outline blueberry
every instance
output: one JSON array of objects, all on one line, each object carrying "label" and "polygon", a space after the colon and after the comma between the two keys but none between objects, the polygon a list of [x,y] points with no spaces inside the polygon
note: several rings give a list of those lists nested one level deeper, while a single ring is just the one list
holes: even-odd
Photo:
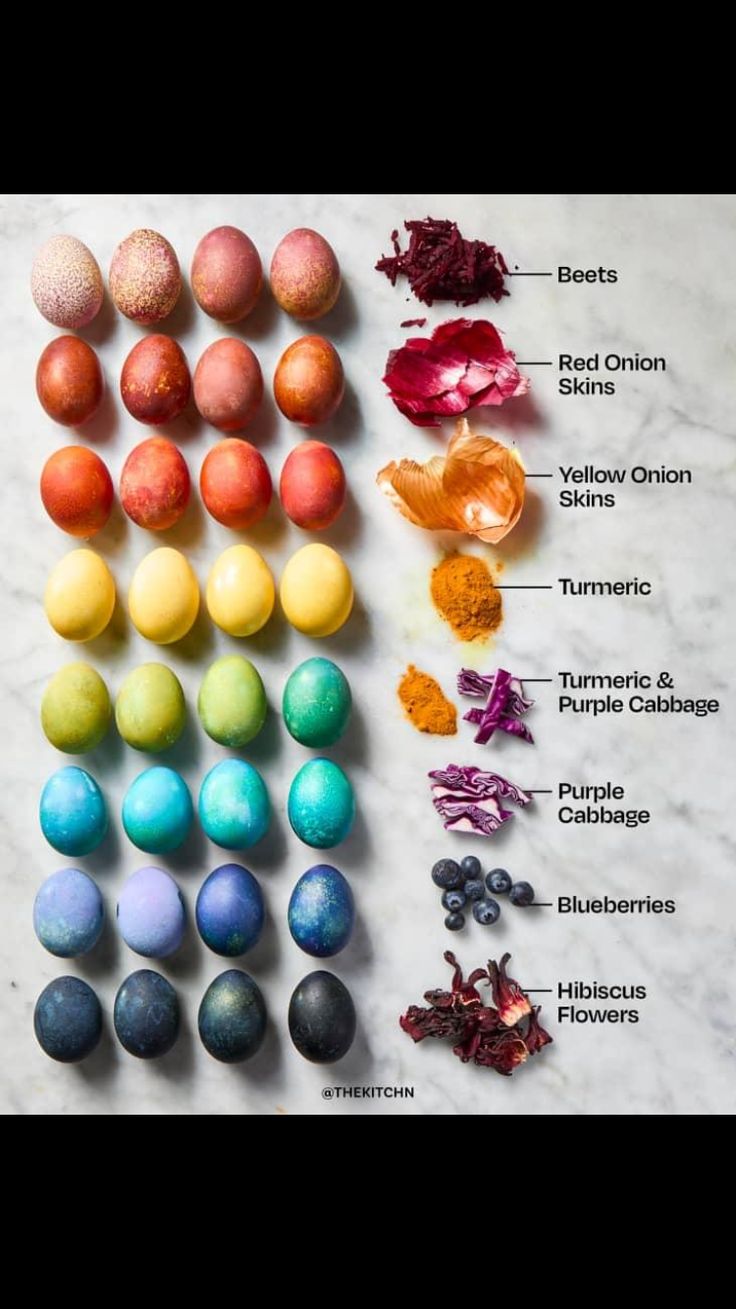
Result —
[{"label": "blueberry", "polygon": [[482,879],[468,879],[463,888],[466,898],[471,901],[476,901],[483,898],[485,891],[484,883]]},{"label": "blueberry", "polygon": [[512,904],[518,907],[527,907],[533,903],[535,896],[533,887],[527,881],[522,881],[512,884],[509,894],[509,898]]},{"label": "blueberry", "polygon": [[441,902],[444,908],[450,913],[457,913],[465,907],[466,900],[466,896],[463,890],[457,889],[452,889],[444,892],[441,898]]},{"label": "blueberry", "polygon": [[497,868],[492,870],[486,875],[485,882],[488,890],[496,894],[505,894],[509,892],[512,884],[512,880],[509,874],[505,869]]},{"label": "blueberry", "polygon": [[431,876],[435,884],[443,889],[453,889],[459,887],[463,880],[458,863],[451,859],[441,859],[433,866]]},{"label": "blueberry", "polygon": [[482,872],[480,860],[476,856],[470,855],[464,857],[460,863],[460,869],[464,881],[469,879],[476,880],[482,877]]},{"label": "blueberry", "polygon": [[465,916],[461,913],[449,913],[446,917],[444,921],[446,928],[451,931],[457,931],[463,928],[465,924]]},{"label": "blueberry", "polygon": [[476,921],[483,925],[492,925],[498,920],[501,911],[498,902],[490,898],[485,900],[480,900],[473,904],[473,915]]}]

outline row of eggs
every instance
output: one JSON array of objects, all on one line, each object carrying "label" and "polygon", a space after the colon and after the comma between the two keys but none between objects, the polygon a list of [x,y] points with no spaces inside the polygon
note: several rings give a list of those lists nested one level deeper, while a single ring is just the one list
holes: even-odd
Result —
[{"label": "row of eggs", "polygon": [[[304,635],[316,638],[331,636],[343,626],[352,611],[354,595],[351,573],[338,551],[316,541],[298,549],[285,564],[279,589],[280,602],[287,621]],[[200,607],[199,583],[188,559],[173,547],[160,547],[148,553],[136,567],[128,593],[129,616],[140,635],[156,644],[170,644],[184,638],[196,622]],[[108,627],[115,608],[116,586],[106,561],[89,548],[73,550],[56,564],[48,578],[44,598],[45,613],[53,629],[66,640],[84,642],[98,637]],[[237,544],[221,553],[211,568],[206,587],[206,603],[210,617],[220,629],[235,637],[249,637],[264,628],[274,610],[276,591],[271,571],[260,553],[246,544]]]},{"label": "row of eggs", "polygon": [[[203,996],[198,1013],[198,1030],[203,1046],[211,1056],[223,1063],[239,1063],[255,1055],[263,1043],[267,1025],[267,1011],[261,991],[254,979],[240,969],[228,969],[213,980]],[[327,970],[317,970],[302,979],[291,996],[288,1013],[289,1036],[298,1052],[311,1063],[328,1064],[343,1058],[353,1044],[357,1022],[352,996],[342,981]],[[117,991],[113,1012],[113,1024],[118,1041],[129,1054],[141,1059],[160,1058],[173,1048],[179,1035],[180,1017],[178,996],[170,981],[151,969],[141,969],[128,976]],[[99,998],[89,984],[74,976],[62,976],[49,983],[39,996],[34,1009],[34,1031],[42,1050],[50,1057],[62,1063],[80,1062],[94,1051],[102,1037],[103,1019]]]},{"label": "row of eggs", "polygon": [[[79,661],[64,666],[53,676],[44,691],[41,704],[41,724],[48,741],[56,748],[68,754],[83,754],[96,748],[106,736],[112,717],[112,703],[106,683],[92,665]],[[175,745],[186,724],[186,703],[183,688],[175,673],[163,663],[145,663],[130,671],[121,684],[115,702],[115,723],[122,738],[130,747],[148,753],[158,753]],[[220,745],[238,749],[250,743],[262,729],[267,715],[266,693],[261,676],[251,661],[240,655],[225,655],[212,662],[200,685],[196,709],[205,732]],[[289,675],[282,695],[282,712],[288,732],[299,743],[314,749],[334,745],[346,731],[352,707],[351,688],[342,670],[330,660],[315,656],[304,661]]]},{"label": "row of eggs", "polygon": [[[223,849],[234,850],[250,849],[266,835],[270,824],[271,806],[268,791],[259,770],[240,758],[228,758],[211,767],[201,784],[197,805],[200,823],[207,837]],[[194,808],[189,788],[179,773],[171,767],[156,764],[140,773],[132,782],[123,799],[121,815],[124,831],[133,844],[147,853],[162,854],[177,850],[189,835],[194,819]],[[39,807],[40,828],[49,844],[60,853],[75,857],[91,854],[105,838],[109,825],[107,805],[99,785],[89,772],[73,764],[54,771],[42,789]],[[331,849],[347,838],[355,821],[355,800],[352,785],[342,768],[329,758],[315,757],[303,765],[294,776],[288,792],[287,813],[292,830],[306,844],[315,849]]]}]

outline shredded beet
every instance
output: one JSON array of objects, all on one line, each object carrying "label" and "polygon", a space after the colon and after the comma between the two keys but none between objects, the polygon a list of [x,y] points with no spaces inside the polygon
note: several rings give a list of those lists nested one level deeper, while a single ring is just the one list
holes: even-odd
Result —
[{"label": "shredded beet", "polygon": [[480,240],[469,241],[462,236],[456,223],[450,220],[427,219],[406,221],[403,225],[410,235],[407,251],[401,251],[396,228],[391,234],[394,256],[382,256],[375,266],[377,271],[384,272],[394,286],[399,276],[407,276],[412,291],[419,300],[431,306],[435,300],[453,301],[459,305],[468,306],[487,296],[497,302],[509,293],[504,284],[504,277],[509,271],[504,257],[495,247]]},{"label": "shredded beet", "polygon": [[460,694],[472,697],[484,698],[488,701],[483,709],[473,708],[464,715],[464,720],[479,726],[474,740],[476,744],[487,744],[496,729],[518,736],[529,743],[533,743],[533,738],[529,730],[520,718],[533,707],[534,701],[524,696],[522,683],[505,670],[498,668],[493,675],[482,675],[472,670],[462,669],[458,675],[457,686]]},{"label": "shredded beet", "polygon": [[415,326],[420,328],[425,326],[427,322],[426,316],[421,318],[415,318],[402,321],[400,325],[403,328],[407,328]]},{"label": "shredded beet", "polygon": [[[429,1007],[411,1006],[399,1020],[401,1028],[417,1043],[429,1037],[453,1041],[453,1052],[462,1062],[492,1068],[501,1075],[510,1076],[516,1067],[538,1052],[553,1039],[539,1023],[539,1007],[533,1008],[518,983],[506,975],[506,965],[510,956],[506,953],[499,964],[490,960],[486,969],[475,969],[464,983],[462,971],[453,953],[446,950],[444,957],[454,970],[450,992],[440,989],[427,991],[424,997]],[[495,1005],[484,1005],[475,984],[482,980],[490,984]]]}]

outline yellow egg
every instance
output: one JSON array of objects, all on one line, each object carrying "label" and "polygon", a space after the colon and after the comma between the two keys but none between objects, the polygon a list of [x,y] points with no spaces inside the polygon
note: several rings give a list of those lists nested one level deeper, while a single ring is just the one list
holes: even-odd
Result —
[{"label": "yellow egg", "polygon": [[197,617],[200,601],[198,582],[189,562],[181,552],[170,547],[160,547],[146,555],[136,569],[130,586],[128,598],[130,616],[139,633],[149,640],[158,644],[169,644],[182,638],[189,632]]},{"label": "yellow egg", "polygon": [[46,615],[51,625],[59,635],[68,640],[81,642],[93,639],[103,632],[112,617],[116,595],[114,579],[105,561],[91,549],[82,548],[70,552],[53,569],[48,579],[44,600]]},{"label": "yellow egg", "polygon": [[206,593],[207,606],[212,620],[223,630],[231,635],[241,637],[254,634],[266,624],[272,613],[275,601],[275,588],[271,572],[260,554],[250,546],[239,544],[228,548],[216,559],[209,576]]},{"label": "yellow egg", "polygon": [[300,548],[288,561],[281,579],[280,596],[282,607],[289,622],[300,632],[313,637],[324,637],[333,634],[346,622],[352,610],[354,595],[350,572],[342,557],[331,547],[316,542]]}]

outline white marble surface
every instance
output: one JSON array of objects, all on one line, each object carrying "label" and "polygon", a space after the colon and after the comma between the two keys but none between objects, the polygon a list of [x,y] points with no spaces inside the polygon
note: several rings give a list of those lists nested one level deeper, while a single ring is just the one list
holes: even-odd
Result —
[{"label": "white marble surface", "polygon": [[[424,196],[5,196],[0,203],[0,365],[2,529],[2,929],[0,933],[0,1109],[13,1113],[709,1113],[733,1109],[736,922],[733,811],[733,700],[734,404],[732,255],[736,209],[728,197]],[[106,274],[115,244],[133,228],[152,225],[172,240],[186,273],[199,236],[226,221],[248,230],[267,261],[279,236],[295,225],[314,225],[334,243],[346,283],[337,309],[320,326],[342,353],[350,386],[342,411],[322,432],[345,460],[351,506],[325,538],[345,552],[360,599],[348,627],[317,647],[344,666],[357,703],[351,731],[331,753],[350,769],[360,806],[355,834],[332,856],[352,881],[360,919],[354,941],[330,966],[350,985],[359,1014],[360,1035],[345,1062],[327,1070],[304,1063],[290,1045],[285,1019],[290,990],[313,963],[290,940],[284,914],[295,878],[314,860],[289,830],[284,811],[289,779],[308,754],[286,734],[278,709],[288,670],[316,648],[277,618],[253,641],[233,642],[202,619],[191,638],[162,653],[139,638],[126,619],[84,650],[65,645],[46,624],[40,599],[50,566],[73,545],[44,515],[36,487],[44,459],[72,436],[45,417],[33,391],[36,360],[56,331],[37,314],[27,289],[33,252],[52,232],[72,232],[90,245]],[[38,792],[47,774],[64,762],[41,735],[38,704],[46,679],[67,659],[88,655],[115,690],[131,666],[162,655],[184,682],[192,714],[187,734],[169,757],[193,788],[223,752],[202,733],[193,710],[201,674],[216,653],[243,649],[261,668],[272,708],[268,727],[247,754],[264,772],[276,809],[273,833],[245,859],[262,880],[269,909],[264,941],[242,962],[263,987],[272,1022],[266,1046],[252,1064],[225,1068],[206,1056],[196,1036],[196,1009],[205,986],[226,964],[203,946],[191,924],[184,949],[160,968],[181,991],[185,1032],[170,1056],[146,1065],[126,1055],[110,1035],[110,1011],[117,985],[142,962],[109,930],[93,956],[66,964],[46,954],[31,931],[31,906],[40,881],[65,861],[45,844],[37,823]],[[555,504],[560,482],[538,481],[519,529],[490,558],[503,558],[507,585],[545,583],[567,574],[604,579],[647,577],[656,587],[652,600],[563,600],[556,591],[506,591],[506,618],[493,651],[460,647],[434,613],[428,595],[428,573],[445,543],[405,523],[375,490],[374,474],[392,456],[426,457],[440,447],[442,436],[413,428],[386,399],[380,379],[387,351],[404,339],[398,323],[424,311],[372,270],[393,226],[425,213],[456,216],[466,234],[487,236],[523,269],[549,269],[560,263],[618,268],[617,285],[559,287],[553,279],[516,279],[504,304],[469,311],[493,319],[522,360],[611,349],[667,356],[667,374],[628,376],[614,398],[559,398],[553,369],[533,369],[533,403],[512,402],[477,425],[517,442],[530,472],[568,463],[686,465],[696,472],[692,489],[624,490],[616,511],[564,511]],[[409,660],[437,675],[449,691],[463,661],[544,678],[565,667],[585,671],[671,670],[682,692],[717,695],[724,710],[715,718],[560,718],[553,687],[539,687],[534,749],[510,739],[485,752],[463,733],[450,742],[421,736],[401,717],[394,686]],[[555,1044],[510,1080],[461,1064],[438,1042],[415,1047],[397,1026],[399,1012],[448,979],[441,952],[452,945],[467,968],[509,948],[515,974],[530,987],[571,979],[647,986],[638,1026],[561,1026],[554,996],[541,997]],[[558,780],[622,782],[630,805],[652,809],[652,824],[634,831],[561,827],[553,797],[543,797],[492,841],[443,835],[423,776],[430,767],[491,759],[509,777],[531,787],[555,786]],[[437,857],[461,850],[529,878],[545,901],[561,894],[676,897],[677,913],[667,918],[561,917],[554,910],[506,911],[498,928],[447,934],[428,869]],[[43,1056],[32,1034],[33,1001],[48,980],[67,970],[89,979],[102,997],[108,1031],[98,1053],[78,1068],[56,1065]],[[83,865],[97,877],[111,918],[124,877],[147,860],[128,843],[118,819],[122,794],[146,761],[112,735],[82,762],[99,779],[111,806],[112,835]],[[118,476],[126,452],[147,434],[123,410],[117,387],[121,364],[141,331],[113,311],[107,299],[99,320],[82,333],[99,351],[110,391],[101,416],[81,431]],[[116,512],[95,544],[109,561],[123,599],[137,559],[158,543]],[[208,518],[196,497],[184,521],[165,538],[186,551],[201,579],[232,535]],[[280,352],[300,331],[267,297],[242,330],[270,376]],[[225,857],[197,831],[180,854],[167,860],[191,909],[202,878]],[[222,329],[196,309],[188,288],[165,329],[180,339],[192,364]],[[303,537],[275,507],[248,539],[262,549],[276,574]],[[277,415],[270,396],[252,434],[276,476],[299,432]],[[216,434],[190,413],[171,426],[195,476]],[[411,1100],[324,1100],[321,1089],[331,1085],[415,1087]],[[453,315],[453,307],[434,307],[431,325]]]}]

